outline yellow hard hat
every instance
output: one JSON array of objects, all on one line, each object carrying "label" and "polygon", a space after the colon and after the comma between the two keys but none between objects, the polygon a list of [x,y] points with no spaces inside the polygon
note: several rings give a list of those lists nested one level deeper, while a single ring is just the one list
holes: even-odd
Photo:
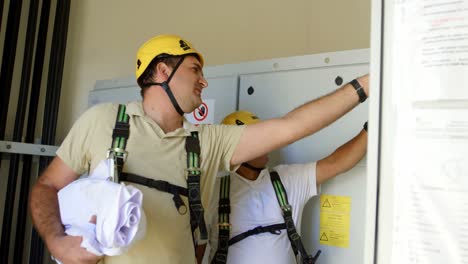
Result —
[{"label": "yellow hard hat", "polygon": [[204,61],[202,54],[197,51],[189,42],[176,35],[160,35],[155,37],[154,37],[149,40],[141,46],[137,53],[136,64],[136,79],[138,79],[148,66],[153,59],[161,54],[165,54],[177,56],[177,55],[196,54],[198,57],[203,67]]},{"label": "yellow hard hat", "polygon": [[223,119],[222,124],[229,125],[248,125],[257,123],[261,121],[257,116],[252,113],[248,111],[242,110],[231,113],[231,114],[228,115]]}]

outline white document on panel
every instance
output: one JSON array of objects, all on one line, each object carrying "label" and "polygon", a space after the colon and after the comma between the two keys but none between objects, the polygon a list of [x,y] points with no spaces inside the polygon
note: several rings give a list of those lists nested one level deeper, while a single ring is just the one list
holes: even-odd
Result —
[{"label": "white document on panel", "polygon": [[393,162],[395,171],[393,209],[393,240],[392,263],[468,263],[468,61],[468,0],[397,0],[394,5],[393,51],[399,55],[392,58],[392,88],[392,101],[397,107],[395,122],[395,147]]}]

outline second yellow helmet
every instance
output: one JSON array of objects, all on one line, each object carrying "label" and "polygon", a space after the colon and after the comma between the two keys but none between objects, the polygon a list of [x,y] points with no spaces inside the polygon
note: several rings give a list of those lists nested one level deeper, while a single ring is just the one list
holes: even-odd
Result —
[{"label": "second yellow helmet", "polygon": [[248,111],[242,110],[231,113],[231,114],[228,115],[223,119],[222,124],[229,125],[248,125],[257,123],[261,121],[256,115]]}]

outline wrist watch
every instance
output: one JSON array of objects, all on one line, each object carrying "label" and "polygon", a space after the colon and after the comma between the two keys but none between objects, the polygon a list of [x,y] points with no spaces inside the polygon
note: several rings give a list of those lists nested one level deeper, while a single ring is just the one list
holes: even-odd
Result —
[{"label": "wrist watch", "polygon": [[359,97],[359,102],[362,103],[367,99],[367,96],[364,90],[364,89],[359,82],[355,79],[354,79],[349,83],[353,86],[357,93]]}]

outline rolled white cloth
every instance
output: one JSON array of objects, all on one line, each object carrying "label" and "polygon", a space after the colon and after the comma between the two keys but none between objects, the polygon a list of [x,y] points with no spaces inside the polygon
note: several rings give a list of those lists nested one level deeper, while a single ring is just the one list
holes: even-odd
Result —
[{"label": "rolled white cloth", "polygon": [[[59,191],[58,196],[62,225],[64,225],[66,234],[74,236],[83,236],[81,247],[96,255],[100,256],[104,255],[113,256],[121,254],[127,250],[133,243],[144,236],[146,225],[146,220],[142,208],[142,192],[131,185],[119,184],[106,180],[109,176],[110,160],[103,160],[89,177],[83,178],[75,181]],[[96,216],[96,224],[89,223],[93,216]]]}]

